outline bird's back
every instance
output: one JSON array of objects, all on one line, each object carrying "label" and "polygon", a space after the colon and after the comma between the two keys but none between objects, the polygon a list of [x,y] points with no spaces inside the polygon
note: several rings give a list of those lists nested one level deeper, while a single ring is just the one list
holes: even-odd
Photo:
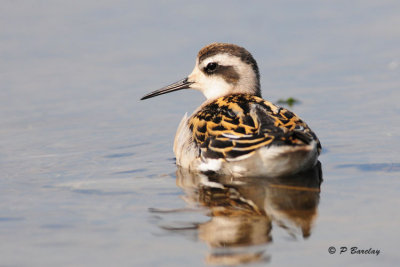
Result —
[{"label": "bird's back", "polygon": [[275,105],[261,98],[255,96],[243,94],[237,94],[219,98],[201,108],[198,112],[192,115],[188,122],[194,143],[201,149],[201,153],[203,157],[212,158],[221,158],[232,159],[243,156],[249,155],[259,148],[269,146],[298,146],[307,145],[314,140],[319,142],[316,136],[307,125],[298,116],[286,109]]}]

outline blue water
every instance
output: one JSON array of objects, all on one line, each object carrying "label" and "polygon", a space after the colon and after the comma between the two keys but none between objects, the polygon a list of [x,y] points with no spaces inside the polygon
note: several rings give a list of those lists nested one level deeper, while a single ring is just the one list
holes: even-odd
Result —
[{"label": "blue water", "polygon": [[[400,22],[398,1],[367,1],[358,2],[338,1],[323,3],[319,1],[260,2],[204,1],[191,3],[186,1],[151,2],[121,1],[52,2],[46,1],[3,1],[0,13],[0,204],[0,266],[200,266],[224,262],[236,265],[245,257],[251,265],[292,266],[296,264],[313,266],[368,265],[395,266],[400,259],[397,249],[399,233],[400,117]],[[226,246],[222,249],[214,243],[224,232],[218,227],[220,207],[198,199],[198,176],[184,183],[174,163],[172,144],[176,128],[184,113],[193,111],[204,99],[200,93],[187,90],[144,101],[138,101],[145,94],[184,77],[192,71],[197,50],[213,41],[232,42],[245,47],[253,54],[260,68],[263,97],[273,102],[292,96],[301,102],[291,108],[308,123],[321,140],[324,150],[321,157],[323,180],[319,191],[308,191],[294,187],[295,192],[311,192],[311,216],[305,217],[311,228],[307,238],[290,218],[281,223],[277,207],[282,196],[281,182],[263,181],[255,187],[268,193],[264,196],[242,188],[253,188],[255,181],[246,181],[241,185],[219,180],[231,194],[242,194],[242,200],[269,203],[268,217],[258,214],[239,230],[248,238],[250,227],[268,232],[259,241],[243,243],[238,247]],[[340,247],[381,250],[379,255],[338,254]],[[213,197],[229,193],[212,188],[203,191]],[[338,250],[333,256],[327,251],[332,245]],[[234,238],[233,232],[228,232],[222,238]]]}]

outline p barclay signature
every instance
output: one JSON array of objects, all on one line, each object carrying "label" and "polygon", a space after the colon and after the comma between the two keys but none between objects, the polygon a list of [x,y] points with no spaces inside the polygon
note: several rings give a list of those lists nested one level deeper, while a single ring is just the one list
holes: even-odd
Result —
[{"label": "p barclay signature", "polygon": [[[341,246],[339,249],[339,254],[358,254],[358,255],[362,254],[366,255],[370,254],[378,256],[381,252],[381,250],[379,249],[375,249],[371,248],[365,249],[354,246],[352,247]],[[328,252],[331,254],[335,254],[337,251],[338,250],[334,247],[332,246],[328,248]]]}]

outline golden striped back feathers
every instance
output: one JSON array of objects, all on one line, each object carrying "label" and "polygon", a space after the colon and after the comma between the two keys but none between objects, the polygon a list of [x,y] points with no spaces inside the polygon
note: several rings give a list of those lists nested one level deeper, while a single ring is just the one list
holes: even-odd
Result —
[{"label": "golden striped back feathers", "polygon": [[245,94],[234,94],[219,98],[207,104],[189,118],[188,123],[189,128],[192,132],[192,140],[199,149],[199,155],[203,158],[211,158],[234,159],[243,156],[249,156],[255,152],[259,148],[271,146],[302,146],[310,144],[312,141],[316,141],[319,153],[321,146],[319,141],[308,125],[292,112],[284,108],[275,105],[257,96]]}]

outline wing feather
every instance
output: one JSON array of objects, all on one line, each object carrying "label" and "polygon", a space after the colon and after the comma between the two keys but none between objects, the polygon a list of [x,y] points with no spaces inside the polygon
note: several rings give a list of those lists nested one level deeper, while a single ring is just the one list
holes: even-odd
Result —
[{"label": "wing feather", "polygon": [[202,157],[232,159],[246,155],[250,155],[258,149],[262,147],[277,145],[297,146],[308,145],[311,141],[316,140],[320,149],[320,144],[316,136],[306,124],[297,115],[286,109],[275,105],[258,97],[250,95],[238,94],[219,98],[203,107],[196,113],[192,115],[188,122],[190,128],[193,134],[193,140],[199,148],[201,153]]}]

